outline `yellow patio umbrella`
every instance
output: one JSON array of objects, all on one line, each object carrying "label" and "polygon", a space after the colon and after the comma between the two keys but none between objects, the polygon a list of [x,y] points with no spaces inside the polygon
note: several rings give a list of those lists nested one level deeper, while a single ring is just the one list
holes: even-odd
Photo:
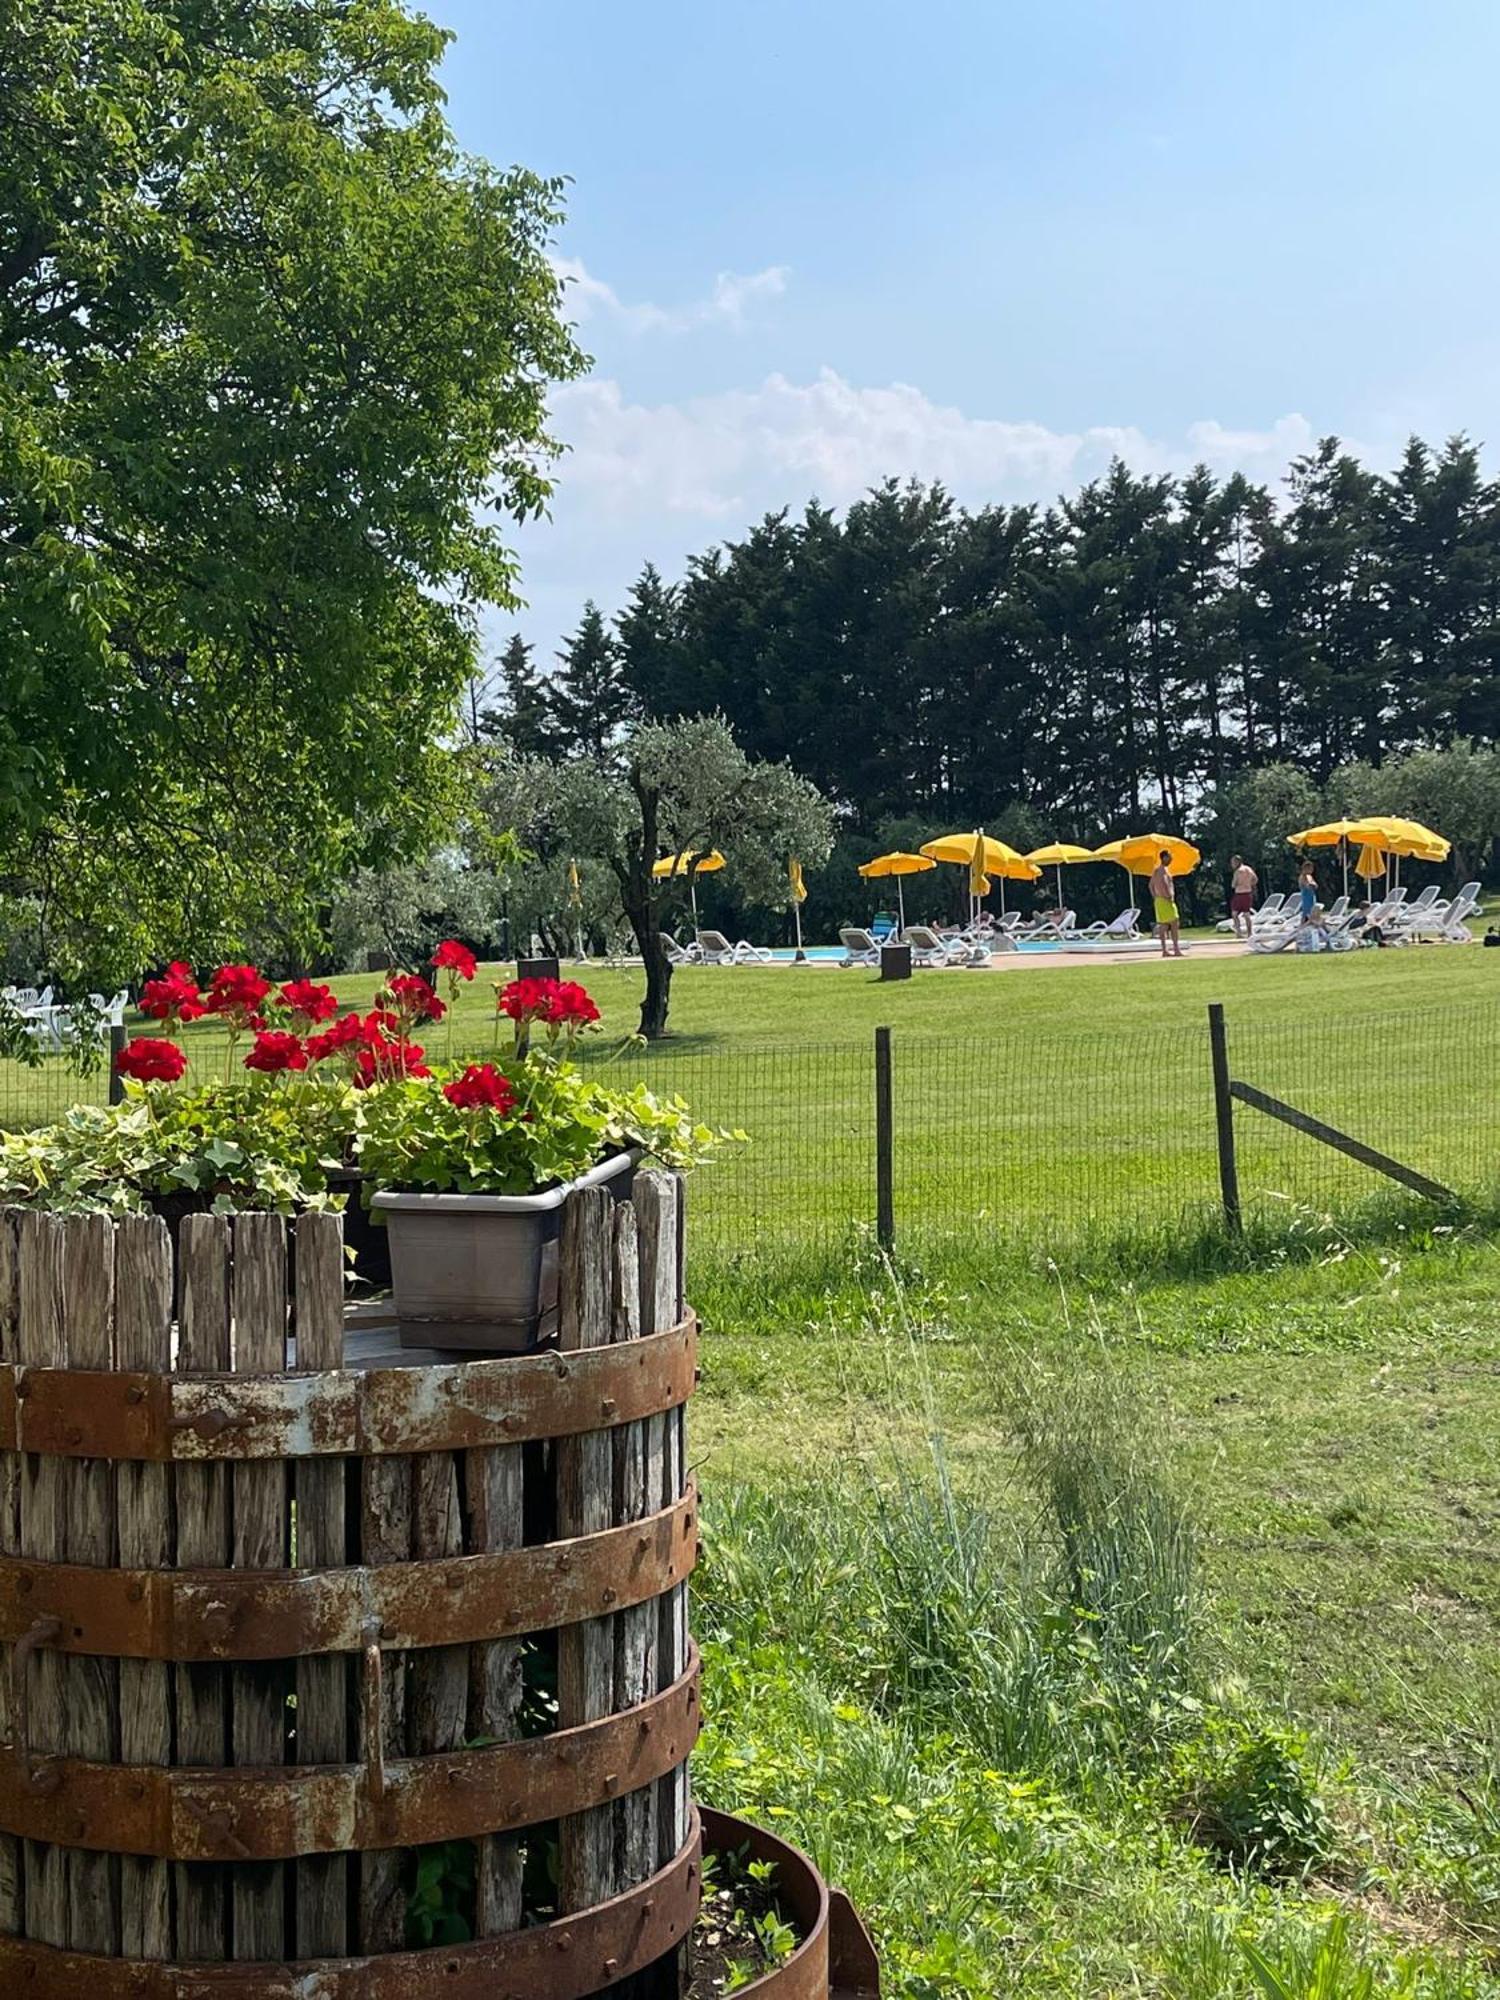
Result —
[{"label": "yellow patio umbrella", "polygon": [[976,830],[972,833],[950,834],[923,844],[919,853],[934,860],[965,866],[971,869],[971,894],[988,894],[989,882],[976,892],[974,882],[981,877],[997,877],[1001,882],[1001,907],[1004,914],[1004,881],[1008,879],[1034,881],[1042,871],[1008,844]]},{"label": "yellow patio umbrella", "polygon": [[1062,908],[1063,898],[1061,870],[1062,865],[1091,861],[1095,858],[1092,851],[1074,844],[1055,842],[1030,851],[1024,858],[1028,862],[1039,867],[1054,866],[1057,874],[1058,907]]},{"label": "yellow patio umbrella", "polygon": [[795,962],[800,963],[806,962],[806,955],[803,948],[801,922],[801,905],[806,900],[807,892],[800,860],[793,857],[788,859],[787,870],[795,928]]},{"label": "yellow patio umbrella", "polygon": [[1359,822],[1343,819],[1333,821],[1288,835],[1288,844],[1300,847],[1338,846],[1341,851],[1344,894],[1348,892],[1348,851],[1350,838]]},{"label": "yellow patio umbrella", "polygon": [[[1155,870],[1162,852],[1166,851],[1174,876],[1191,873],[1201,858],[1200,850],[1180,837],[1153,833],[1122,838],[1094,850],[1093,859],[1112,861],[1126,869],[1128,876],[1149,877]],[[1132,881],[1132,902],[1135,896]]]},{"label": "yellow patio umbrella", "polygon": [[677,854],[663,857],[653,864],[652,872],[653,878],[662,879],[688,876],[695,933],[698,926],[698,915],[696,903],[696,879],[700,874],[716,872],[725,866],[725,857],[715,848],[705,853],[693,850],[684,850]]},{"label": "yellow patio umbrella", "polygon": [[937,864],[933,859],[923,854],[914,854],[898,850],[876,857],[858,868],[859,875],[867,879],[893,878],[897,879],[899,923],[900,931],[905,929],[904,904],[901,878],[907,875],[933,871]]}]

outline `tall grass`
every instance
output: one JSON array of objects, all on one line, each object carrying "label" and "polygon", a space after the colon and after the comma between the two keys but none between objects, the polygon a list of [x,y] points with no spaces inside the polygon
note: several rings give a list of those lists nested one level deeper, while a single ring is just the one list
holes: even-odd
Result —
[{"label": "tall grass", "polygon": [[844,1692],[913,1728],[961,1736],[987,1764],[1076,1783],[1087,1774],[1130,1767],[1175,1722],[1198,1674],[1195,1648],[1197,1585],[1192,1538],[1180,1508],[1155,1471],[1146,1426],[1108,1376],[1090,1372],[1049,1393],[1038,1384],[1020,1407],[1024,1491],[1006,1479],[992,1501],[958,1495],[940,1438],[933,1437],[926,1468],[867,1460],[830,1479],[777,1488],[717,1483],[707,1514],[709,1559],[699,1585],[698,1627],[711,1639],[747,1651],[772,1642],[792,1649],[832,1693]]}]

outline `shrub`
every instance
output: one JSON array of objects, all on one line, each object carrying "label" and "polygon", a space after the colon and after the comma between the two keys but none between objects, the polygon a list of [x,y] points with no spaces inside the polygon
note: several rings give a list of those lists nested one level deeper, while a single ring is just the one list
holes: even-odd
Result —
[{"label": "shrub", "polygon": [[1197,1736],[1175,1750],[1170,1769],[1174,1809],[1185,1821],[1192,1837],[1231,1867],[1281,1877],[1304,1874],[1330,1860],[1335,1846],[1334,1830],[1320,1790],[1319,1773],[1305,1736],[1288,1726],[1211,1713]]}]

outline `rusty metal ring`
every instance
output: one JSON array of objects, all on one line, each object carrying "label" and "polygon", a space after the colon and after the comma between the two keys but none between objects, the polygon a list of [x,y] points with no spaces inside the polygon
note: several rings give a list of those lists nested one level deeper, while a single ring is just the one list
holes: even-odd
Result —
[{"label": "rusty metal ring", "polygon": [[698,1910],[701,1876],[701,1829],[694,1811],[684,1846],[672,1861],[643,1883],[593,1908],[534,1927],[467,1944],[353,1959],[309,1961],[291,1965],[174,1965],[76,1952],[16,1938],[0,1938],[0,1993],[24,1993],[28,2000],[75,2000],[83,1992],[98,2000],[302,2000],[315,1989],[320,2000],[411,2000],[411,1995],[440,1991],[444,2000],[582,2000],[658,1961],[690,1931]]},{"label": "rusty metal ring", "polygon": [[377,1765],[352,1764],[228,1768],[119,1766],[67,1758],[48,1761],[51,1790],[44,1797],[13,1781],[12,1763],[0,1752],[0,1831],[53,1845],[192,1863],[289,1860],[315,1854],[417,1846],[508,1832],[590,1809],[641,1789],[686,1763],[699,1730],[699,1657],[693,1647],[683,1674],[669,1687],[632,1708],[548,1735],[413,1758],[379,1758]]},{"label": "rusty metal ring", "polygon": [[851,1904],[840,1890],[829,1888],[809,1859],[797,1849],[756,1824],[706,1807],[701,1809],[704,1844],[709,1853],[743,1852],[774,1865],[777,1900],[795,1917],[803,1941],[789,1957],[760,1978],[738,1990],[744,2000],[879,2000],[879,1968],[874,1948]]},{"label": "rusty metal ring", "polygon": [[99,1459],[189,1463],[334,1456],[373,1456],[476,1448],[576,1435],[636,1421],[682,1406],[694,1392],[698,1326],[691,1312],[678,1325],[653,1335],[569,1354],[564,1368],[555,1352],[445,1364],[296,1373],[175,1375],[125,1371],[94,1371],[0,1363],[0,1449]]},{"label": "rusty metal ring", "polygon": [[20,1640],[41,1618],[57,1618],[62,1628],[46,1644],[61,1652],[184,1662],[277,1660],[364,1650],[372,1620],[387,1651],[473,1644],[551,1630],[658,1598],[686,1580],[697,1559],[697,1493],[691,1485],[681,1499],[644,1519],[574,1538],[493,1553],[341,1569],[273,1572],[243,1569],[127,1570],[0,1556],[0,1642]]}]

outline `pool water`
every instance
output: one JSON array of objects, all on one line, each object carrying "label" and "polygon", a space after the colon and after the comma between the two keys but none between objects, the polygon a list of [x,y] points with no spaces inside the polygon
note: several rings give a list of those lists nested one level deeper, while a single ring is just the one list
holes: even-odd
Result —
[{"label": "pool water", "polygon": [[[838,961],[845,955],[841,946],[808,946],[804,948],[804,956],[810,961]],[[774,948],[771,953],[773,961],[780,963],[795,963],[796,955],[795,950],[791,948]]]}]

